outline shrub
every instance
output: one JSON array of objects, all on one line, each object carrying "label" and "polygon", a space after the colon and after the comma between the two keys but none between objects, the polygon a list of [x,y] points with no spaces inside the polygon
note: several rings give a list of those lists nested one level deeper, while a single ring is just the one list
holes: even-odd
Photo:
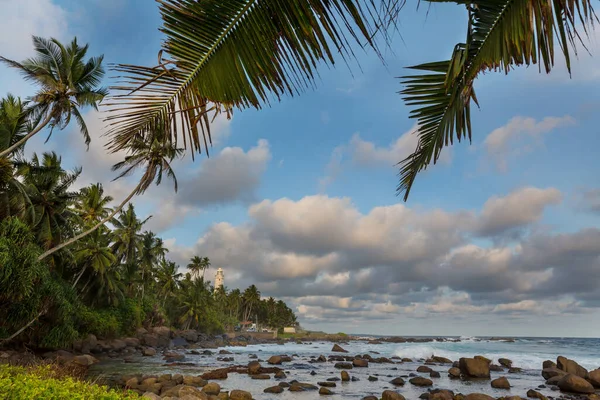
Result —
[{"label": "shrub", "polygon": [[74,379],[70,377],[57,378],[51,366],[41,366],[29,368],[17,367],[12,367],[5,365],[0,365],[0,398],[9,400],[32,399],[59,400],[67,399],[86,400],[126,400],[139,399],[138,395],[132,392],[119,392],[106,387]]}]

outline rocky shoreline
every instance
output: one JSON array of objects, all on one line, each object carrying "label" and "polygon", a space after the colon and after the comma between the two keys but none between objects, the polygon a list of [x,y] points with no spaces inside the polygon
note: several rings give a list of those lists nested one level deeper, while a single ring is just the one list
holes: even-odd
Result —
[{"label": "rocky shoreline", "polygon": [[[350,355],[344,347],[351,342],[359,340],[370,345],[389,343],[415,343],[461,339],[396,337],[373,340],[337,336],[319,337],[319,341],[335,342],[329,354],[307,356],[280,354],[261,359],[258,354],[248,354],[246,363],[240,364],[240,357],[225,349],[229,346],[242,347],[265,344],[277,345],[294,344],[312,345],[312,338],[288,339],[265,338],[242,334],[231,338],[226,335],[210,336],[192,330],[174,331],[166,327],[155,327],[148,330],[140,328],[134,336],[120,339],[101,340],[92,335],[75,343],[70,351],[60,350],[36,354],[9,350],[0,352],[0,363],[20,365],[46,360],[85,368],[108,361],[132,364],[144,359],[160,359],[164,367],[188,367],[193,371],[196,357],[210,357],[215,360],[214,365],[230,364],[198,374],[176,373],[149,374],[131,373],[106,378],[104,382],[111,386],[135,391],[144,398],[157,399],[247,399],[277,396],[284,392],[304,393],[324,396],[340,394],[341,385],[361,385],[379,383],[383,384],[381,394],[363,396],[364,400],[382,399],[387,400],[411,399],[416,390],[420,390],[416,398],[435,400],[488,400],[492,399],[514,400],[523,398],[518,396],[494,397],[484,393],[462,394],[439,385],[440,379],[445,377],[450,382],[485,382],[496,391],[509,391],[512,387],[511,380],[524,372],[505,357],[494,362],[482,356],[457,360],[433,356],[427,359],[415,359],[381,355],[374,351],[369,354]],[[548,360],[540,367],[544,383],[528,389],[523,395],[536,399],[577,399],[600,400],[600,369],[588,371],[573,360],[558,356],[556,362]],[[225,390],[221,385],[236,376],[244,376],[254,382],[265,382],[259,389],[264,394],[242,390]],[[328,372],[331,376],[319,375],[314,369],[308,374],[295,376],[294,367],[299,361]],[[556,395],[541,394],[545,391]],[[504,342],[511,339],[498,338]]]}]

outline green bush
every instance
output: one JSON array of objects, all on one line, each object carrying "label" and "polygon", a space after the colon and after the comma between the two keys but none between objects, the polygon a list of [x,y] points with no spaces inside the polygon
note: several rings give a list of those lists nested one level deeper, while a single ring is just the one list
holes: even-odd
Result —
[{"label": "green bush", "polygon": [[92,333],[100,337],[108,338],[117,337],[120,333],[121,329],[121,325],[118,317],[118,313],[113,310],[95,310],[82,305],[78,311],[78,317],[80,325],[79,331],[84,334]]},{"label": "green bush", "polygon": [[119,392],[100,385],[75,380],[69,377],[61,378],[54,378],[51,366],[32,368],[28,369],[20,367],[10,367],[6,365],[0,365],[0,398],[10,400],[28,399],[61,400],[71,399],[78,400],[124,400],[139,399],[139,395],[132,392]]}]

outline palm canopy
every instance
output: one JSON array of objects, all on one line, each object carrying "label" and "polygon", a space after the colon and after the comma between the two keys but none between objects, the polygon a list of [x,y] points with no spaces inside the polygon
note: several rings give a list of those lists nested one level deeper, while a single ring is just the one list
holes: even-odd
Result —
[{"label": "palm canopy", "polygon": [[292,95],[311,85],[315,79],[317,63],[321,61],[334,63],[334,53],[341,53],[345,59],[353,56],[351,44],[365,42],[377,49],[373,36],[389,26],[390,17],[403,4],[403,0],[381,0],[379,6],[372,0],[159,0],[159,7],[163,22],[162,32],[167,35],[158,57],[159,66],[147,67],[128,65],[117,65],[114,69],[122,75],[122,83],[112,88],[117,94],[107,104],[110,109],[108,133],[111,137],[110,150],[117,151],[123,149],[141,132],[152,130],[156,125],[165,126],[172,137],[182,136],[186,147],[199,152],[204,148],[207,152],[210,141],[210,123],[208,113],[213,110],[225,110],[228,114],[234,108],[260,107],[269,103],[270,96]]},{"label": "palm canopy", "polygon": [[416,119],[419,125],[416,133],[419,138],[415,152],[400,162],[400,181],[397,191],[407,199],[417,174],[439,159],[442,149],[457,140],[471,139],[472,133],[470,114],[471,100],[477,104],[473,84],[480,72],[491,70],[502,70],[507,74],[513,66],[537,64],[549,73],[554,65],[555,42],[557,42],[566,61],[567,70],[571,70],[571,51],[576,52],[576,43],[581,40],[578,29],[583,29],[586,34],[597,18],[590,0],[426,0],[430,2],[451,2],[466,6],[469,17],[466,41],[455,46],[451,59],[418,65],[411,68],[423,74],[405,77],[403,83],[406,88],[401,92],[407,105],[416,107],[409,116]]},{"label": "palm canopy", "polygon": [[80,109],[87,106],[97,109],[97,105],[108,94],[108,90],[99,86],[104,75],[104,69],[102,65],[103,56],[93,57],[84,62],[88,49],[88,45],[80,47],[75,37],[69,45],[64,45],[54,38],[48,40],[34,35],[33,42],[35,53],[35,57],[19,62],[0,56],[0,61],[20,71],[26,80],[32,82],[40,88],[31,99],[32,116],[37,123],[37,128],[16,146],[21,146],[30,137],[48,124],[53,128],[64,129],[74,116],[87,145],[89,145],[91,139]]},{"label": "palm canopy", "polygon": [[5,150],[19,141],[32,129],[29,117],[29,113],[26,107],[27,103],[22,101],[21,99],[10,94],[9,93],[6,97],[0,100],[0,150]]}]

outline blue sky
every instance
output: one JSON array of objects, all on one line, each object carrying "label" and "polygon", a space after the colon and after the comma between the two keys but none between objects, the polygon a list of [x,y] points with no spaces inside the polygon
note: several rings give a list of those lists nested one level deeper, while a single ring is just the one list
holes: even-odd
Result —
[{"label": "blue sky", "polygon": [[[358,64],[350,63],[351,73],[340,59],[335,68],[321,67],[316,89],[259,110],[236,111],[230,122],[220,117],[213,128],[217,139],[210,160],[185,158],[176,165],[183,189],[175,196],[167,183],[134,201],[141,214],[153,214],[148,225],[171,244],[171,257],[183,265],[193,253],[212,258],[214,265],[224,267],[227,287],[242,287],[255,282],[264,294],[286,299],[296,310],[303,325],[313,329],[402,334],[529,335],[594,336],[600,327],[600,230],[600,198],[597,156],[599,146],[600,64],[582,50],[570,80],[559,56],[552,75],[539,75],[537,66],[515,70],[509,75],[488,72],[475,82],[481,109],[473,111],[474,143],[459,143],[446,151],[440,163],[419,176],[407,204],[396,197],[397,171],[393,164],[414,147],[408,110],[397,93],[406,66],[447,58],[455,43],[464,40],[464,8],[439,4],[429,8],[408,6],[401,12],[399,30],[383,63],[371,52],[359,53]],[[155,64],[160,44],[160,19],[156,4],[150,1],[0,0],[0,9],[7,10],[11,23],[0,29],[0,54],[19,60],[31,54],[31,34],[90,42],[90,55],[104,54],[107,63]],[[87,114],[94,142],[87,154],[80,137],[70,129],[56,133],[47,145],[37,137],[27,151],[55,150],[62,154],[66,166],[83,165],[82,185],[101,180],[117,200],[125,196],[133,181],[111,182],[110,166],[120,155],[104,155],[101,115]],[[0,92],[27,95],[33,90],[13,72],[0,66]],[[588,47],[597,58],[600,35],[594,34]]]}]

